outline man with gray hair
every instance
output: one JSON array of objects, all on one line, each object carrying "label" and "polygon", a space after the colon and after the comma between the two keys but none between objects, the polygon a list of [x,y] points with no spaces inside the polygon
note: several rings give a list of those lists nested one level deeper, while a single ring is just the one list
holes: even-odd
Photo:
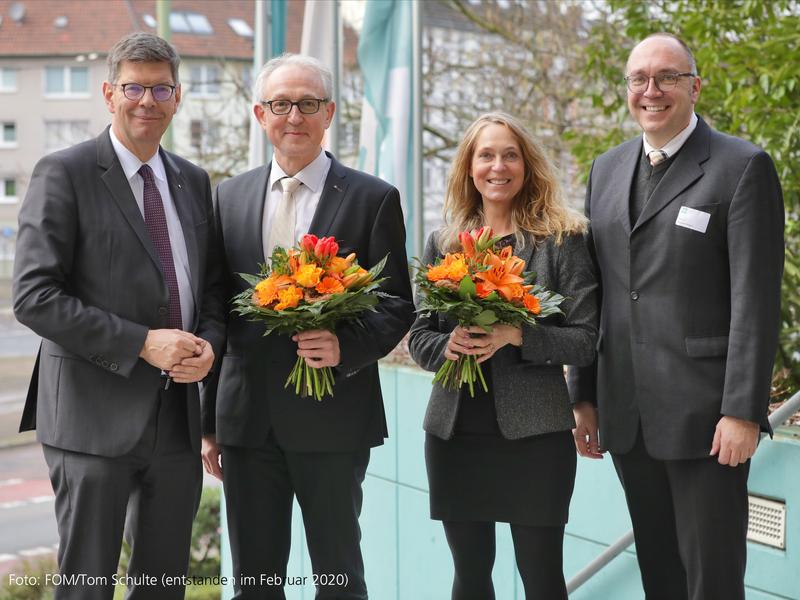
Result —
[{"label": "man with gray hair", "polygon": [[[228,311],[227,347],[211,383],[203,389],[203,457],[206,470],[224,481],[237,599],[284,598],[290,542],[292,505],[296,497],[301,510],[319,599],[367,599],[358,520],[362,502],[362,489],[371,447],[381,445],[387,434],[377,363],[402,339],[414,318],[405,247],[404,225],[398,190],[382,180],[348,168],[321,149],[322,140],[334,114],[330,72],[314,58],[288,54],[267,62],[256,80],[254,114],[275,148],[272,162],[221,183],[215,195],[215,211],[226,271],[227,299],[245,290],[248,285],[237,273],[255,273],[276,246],[291,247],[304,233],[336,237],[342,257],[355,252],[361,265],[368,269],[387,255],[382,290],[389,295],[363,317],[363,327],[345,324],[334,331],[306,331],[290,336],[274,334],[264,337],[264,328]],[[335,375],[334,398],[296,397],[293,389],[285,389],[284,382],[299,354],[312,368],[333,367]]]},{"label": "man with gray hair", "polygon": [[171,44],[149,33],[133,33],[118,41],[108,56],[109,74],[102,90],[112,123],[97,138],[42,158],[36,165],[21,212],[14,273],[14,308],[17,319],[43,337],[20,428],[38,430],[56,497],[55,506],[60,538],[58,561],[62,579],[55,592],[55,599],[109,600],[113,597],[123,532],[132,549],[125,582],[129,599],[177,599],[185,596],[181,577],[187,573],[192,523],[199,501],[202,480],[198,381],[205,378],[222,343],[222,324],[214,321],[220,268],[209,248],[215,235],[209,178],[203,170],[160,147],[160,141],[180,102],[179,58]]}]

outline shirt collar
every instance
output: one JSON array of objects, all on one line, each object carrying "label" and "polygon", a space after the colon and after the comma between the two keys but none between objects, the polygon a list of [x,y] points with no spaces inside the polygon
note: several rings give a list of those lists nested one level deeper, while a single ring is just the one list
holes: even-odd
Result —
[{"label": "shirt collar", "polygon": [[690,121],[688,125],[661,148],[656,148],[649,143],[645,134],[643,134],[643,141],[645,156],[654,150],[660,150],[664,152],[668,158],[674,155],[679,151],[696,127],[698,119],[695,113],[692,113]]},{"label": "shirt collar", "polygon": [[[293,176],[299,180],[315,194],[321,191],[324,184],[325,176],[329,168],[331,161],[330,157],[320,148],[320,152],[314,160]],[[273,159],[270,175],[269,189],[273,189],[273,186],[281,179],[288,176],[280,166],[277,161]]]},{"label": "shirt collar", "polygon": [[166,174],[164,164],[158,151],[147,161],[143,162],[125,146],[115,135],[112,126],[109,131],[110,138],[115,151],[120,162],[126,177],[129,181],[135,175],[136,175],[143,164],[148,164],[151,168],[155,177],[160,180],[166,182]]}]

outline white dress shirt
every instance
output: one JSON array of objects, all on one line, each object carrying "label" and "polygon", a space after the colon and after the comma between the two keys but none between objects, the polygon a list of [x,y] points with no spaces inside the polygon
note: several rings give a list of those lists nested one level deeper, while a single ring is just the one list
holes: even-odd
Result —
[{"label": "white dress shirt", "polygon": [[144,163],[124,146],[114,133],[113,128],[109,128],[110,138],[143,218],[144,218],[144,180],[138,172],[143,164],[148,164],[153,171],[155,183],[162,198],[179,291],[183,328],[188,331],[194,320],[195,305],[191,285],[191,274],[189,269],[188,254],[182,227],[167,182],[165,167],[158,151]]},{"label": "white dress shirt", "polygon": [[[293,194],[295,202],[295,224],[294,239],[296,243],[302,235],[308,233],[312,220],[318,205],[331,164],[331,160],[321,149],[319,154],[314,160],[293,176],[302,183]],[[270,232],[275,212],[282,199],[282,189],[279,180],[288,176],[273,157],[266,194],[262,222],[262,244],[266,260],[271,254],[272,248],[268,248]]]},{"label": "white dress shirt", "polygon": [[643,142],[645,155],[649,155],[652,150],[660,150],[666,154],[668,159],[677,153],[697,126],[698,119],[695,113],[692,113],[689,124],[675,136],[671,139],[662,148],[656,148],[649,143],[645,134],[643,134]]}]

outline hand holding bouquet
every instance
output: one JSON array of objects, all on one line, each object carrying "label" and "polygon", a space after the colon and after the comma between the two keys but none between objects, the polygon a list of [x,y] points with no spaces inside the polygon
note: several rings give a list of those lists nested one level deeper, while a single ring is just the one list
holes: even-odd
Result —
[{"label": "hand holding bouquet", "polygon": [[[319,329],[333,331],[342,323],[361,323],[360,318],[364,311],[374,309],[383,293],[376,290],[386,278],[378,278],[385,265],[386,257],[369,270],[360,267],[354,253],[346,257],[338,257],[339,246],[334,237],[319,238],[315,235],[305,234],[297,246],[286,250],[277,246],[269,259],[269,265],[262,265],[260,275],[239,274],[251,286],[233,299],[234,311],[251,320],[263,323],[266,327],[265,336],[275,331],[285,334]],[[333,374],[330,367],[315,368],[308,365],[303,357],[298,357],[285,385],[294,387],[295,393],[303,397],[311,395],[319,401],[326,394],[333,396]]]},{"label": "hand holding bouquet", "polygon": [[[433,265],[419,264],[415,278],[421,297],[418,313],[429,315],[434,312],[449,315],[463,327],[477,326],[488,332],[493,324],[501,323],[516,326],[524,324],[534,325],[538,319],[562,312],[559,307],[564,297],[535,284],[536,273],[523,271],[525,264],[523,260],[513,255],[511,247],[497,248],[500,237],[494,237],[489,226],[482,229],[459,233],[461,252],[447,254]],[[460,355],[457,361],[447,359],[434,377],[434,382],[438,382],[448,390],[457,390],[465,383],[469,386],[470,396],[474,396],[474,386],[477,381],[488,391],[481,367],[475,355]]]}]

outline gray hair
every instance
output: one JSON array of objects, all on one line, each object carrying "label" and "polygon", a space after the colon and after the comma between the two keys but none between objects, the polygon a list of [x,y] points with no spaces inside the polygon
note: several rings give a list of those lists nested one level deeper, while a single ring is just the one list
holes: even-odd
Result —
[{"label": "gray hair", "polygon": [[108,69],[108,83],[116,83],[119,76],[120,66],[123,61],[140,62],[164,62],[169,64],[174,84],[179,85],[179,72],[180,58],[175,49],[169,42],[153,34],[142,31],[130,33],[119,40],[109,52],[107,59]]},{"label": "gray hair", "polygon": [[291,53],[284,53],[277,57],[271,59],[262,67],[255,81],[253,91],[254,102],[258,103],[266,100],[262,96],[265,83],[273,72],[282,67],[292,67],[309,70],[315,73],[319,78],[322,86],[325,99],[331,99],[333,94],[333,77],[331,72],[322,62],[315,58],[309,56]]}]

